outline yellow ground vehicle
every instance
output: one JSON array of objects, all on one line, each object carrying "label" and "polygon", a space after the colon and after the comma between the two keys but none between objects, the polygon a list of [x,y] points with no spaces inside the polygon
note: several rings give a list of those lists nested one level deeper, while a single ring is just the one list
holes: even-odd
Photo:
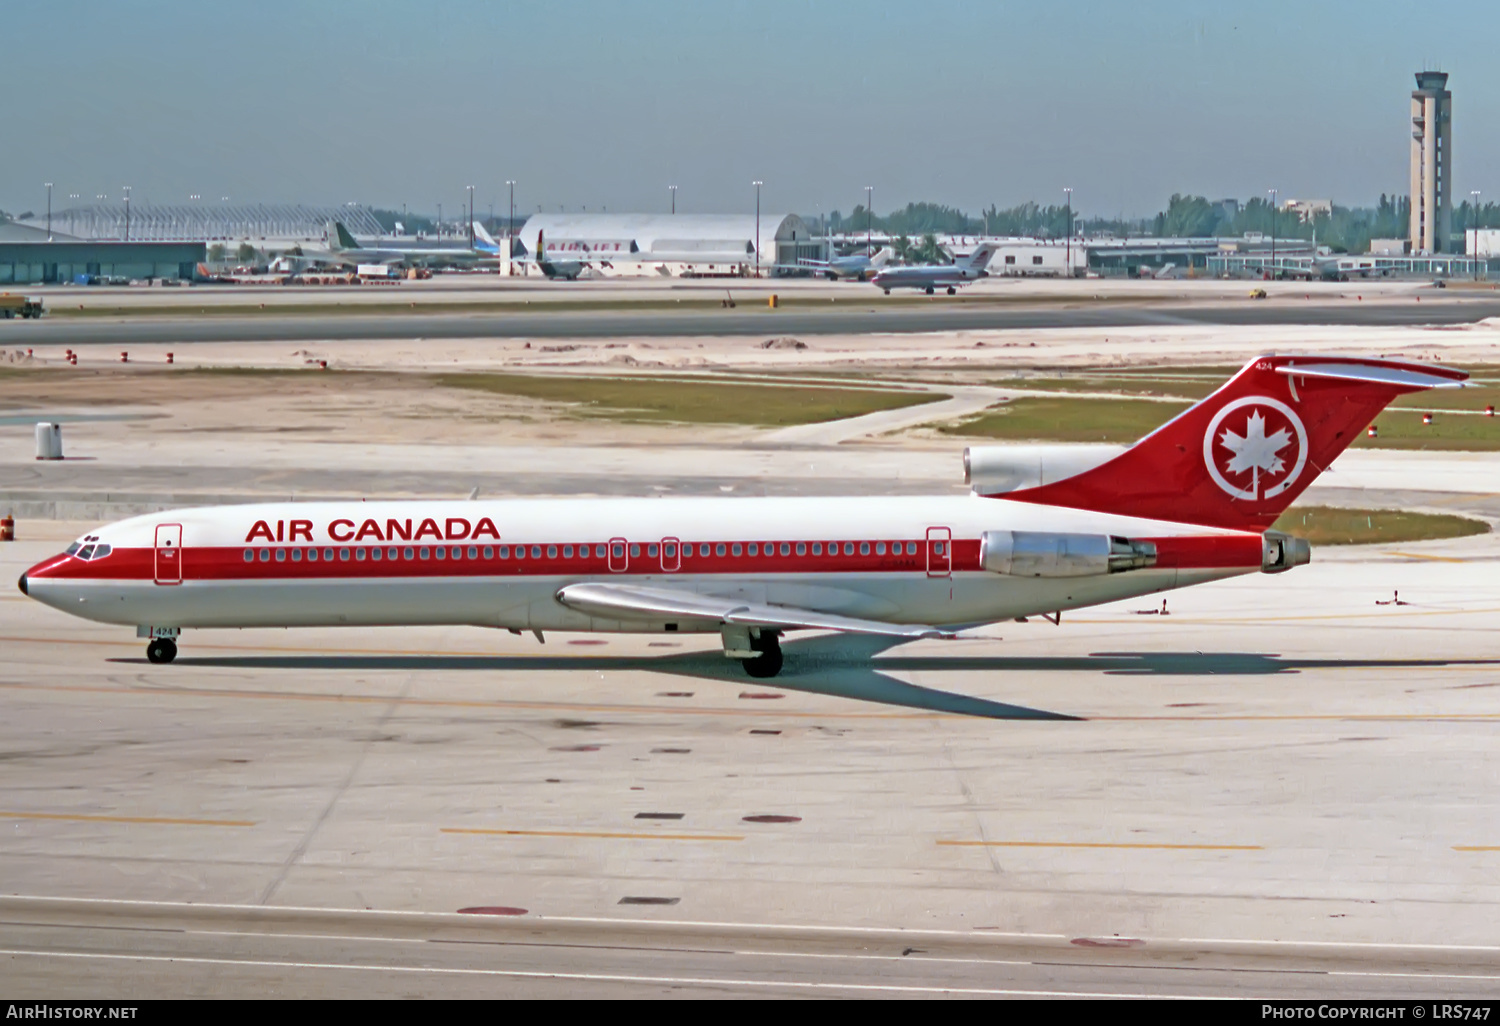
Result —
[{"label": "yellow ground vehicle", "polygon": [[7,293],[0,295],[0,318],[9,319],[18,316],[31,319],[41,318],[43,311],[43,303],[40,298],[15,295]]}]

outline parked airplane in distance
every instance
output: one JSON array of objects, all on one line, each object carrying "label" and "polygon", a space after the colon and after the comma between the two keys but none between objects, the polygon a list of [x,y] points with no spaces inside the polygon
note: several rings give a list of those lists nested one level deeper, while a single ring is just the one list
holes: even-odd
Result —
[{"label": "parked airplane in distance", "polygon": [[997,247],[994,243],[985,242],[978,246],[972,254],[949,265],[916,266],[884,268],[870,280],[887,294],[894,288],[916,288],[931,296],[939,288],[945,289],[949,295],[955,295],[958,287],[988,276],[986,268]]},{"label": "parked airplane in distance", "polygon": [[591,266],[588,262],[577,260],[555,260],[547,258],[543,231],[539,230],[537,238],[537,250],[532,259],[548,279],[574,281]]},{"label": "parked airplane in distance", "polygon": [[472,264],[487,256],[483,251],[458,242],[442,245],[426,242],[418,242],[408,246],[367,246],[360,243],[340,221],[329,221],[326,229],[328,242],[326,250],[305,250],[302,255],[283,258],[295,266],[300,267],[318,263],[330,263],[348,266],[373,265],[425,266],[436,264]]},{"label": "parked airplane in distance", "polygon": [[872,255],[868,253],[859,253],[830,259],[825,261],[808,258],[802,258],[797,261],[796,268],[802,270],[811,270],[831,281],[847,277],[863,282],[874,273],[885,267],[894,256],[894,250],[887,246],[881,248]]},{"label": "parked airplane in distance", "polygon": [[1430,388],[1459,387],[1468,375],[1443,367],[1340,355],[1266,355],[1252,360],[1224,386],[1127,449],[1054,446],[986,447],[964,452],[970,496],[819,498],[705,498],[277,503],[186,509],[138,516],[92,531],[20,577],[20,591],[54,608],[95,621],[136,627],[152,663],[172,662],[182,629],[321,626],[475,625],[531,632],[717,633],[724,652],[757,678],[782,670],[781,633],[805,629],[855,632],[909,639],[949,636],[962,628],[1089,606],[1252,573],[1278,573],[1310,561],[1307,542],[1270,529],[1276,519],[1394,397]]}]

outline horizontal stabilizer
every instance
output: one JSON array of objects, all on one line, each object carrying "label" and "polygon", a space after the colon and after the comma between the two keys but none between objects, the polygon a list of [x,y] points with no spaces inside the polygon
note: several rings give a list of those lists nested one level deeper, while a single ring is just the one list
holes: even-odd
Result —
[{"label": "horizontal stabilizer", "polygon": [[1437,367],[1431,369],[1406,365],[1385,365],[1349,362],[1324,362],[1303,364],[1291,362],[1276,368],[1277,373],[1294,377],[1315,377],[1382,384],[1411,389],[1444,388],[1465,388],[1464,373]]},{"label": "horizontal stabilizer", "polygon": [[556,593],[557,600],[565,606],[591,616],[625,620],[660,620],[673,618],[782,629],[821,629],[909,638],[935,638],[949,634],[930,625],[885,623],[781,605],[743,602],[735,599],[664,588],[654,588],[606,583],[581,583],[565,586]]}]

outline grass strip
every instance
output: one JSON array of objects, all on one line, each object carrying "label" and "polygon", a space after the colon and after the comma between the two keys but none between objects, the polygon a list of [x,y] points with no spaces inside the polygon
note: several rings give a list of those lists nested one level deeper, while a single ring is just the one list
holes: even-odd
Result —
[{"label": "grass strip", "polygon": [[1114,400],[1040,397],[1022,397],[993,408],[972,419],[939,427],[940,431],[948,434],[1017,441],[1032,440],[1040,441],[1129,443],[1139,439],[1186,408],[1189,404],[1126,398]]},{"label": "grass strip", "polygon": [[1290,508],[1273,525],[1274,529],[1306,539],[1314,545],[1338,545],[1407,542],[1462,537],[1486,533],[1491,529],[1484,521],[1458,515],[1421,513],[1396,510],[1311,506]]},{"label": "grass strip", "polygon": [[943,394],[884,391],[851,388],[723,383],[701,380],[635,379],[577,375],[540,376],[474,373],[454,373],[435,375],[431,380],[442,387],[474,390],[569,405],[571,416],[635,422],[671,422],[779,427],[843,419],[881,411],[906,408],[950,398]]}]

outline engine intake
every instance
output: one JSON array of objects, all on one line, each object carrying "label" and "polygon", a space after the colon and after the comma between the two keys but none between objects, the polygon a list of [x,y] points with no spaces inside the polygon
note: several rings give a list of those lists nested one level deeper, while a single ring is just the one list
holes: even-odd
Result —
[{"label": "engine intake", "polygon": [[981,535],[981,565],[988,571],[1015,576],[1056,578],[1092,576],[1130,571],[1155,566],[1157,559],[1156,546],[1151,542],[1136,541],[1119,536],[1019,531],[987,531]]}]

